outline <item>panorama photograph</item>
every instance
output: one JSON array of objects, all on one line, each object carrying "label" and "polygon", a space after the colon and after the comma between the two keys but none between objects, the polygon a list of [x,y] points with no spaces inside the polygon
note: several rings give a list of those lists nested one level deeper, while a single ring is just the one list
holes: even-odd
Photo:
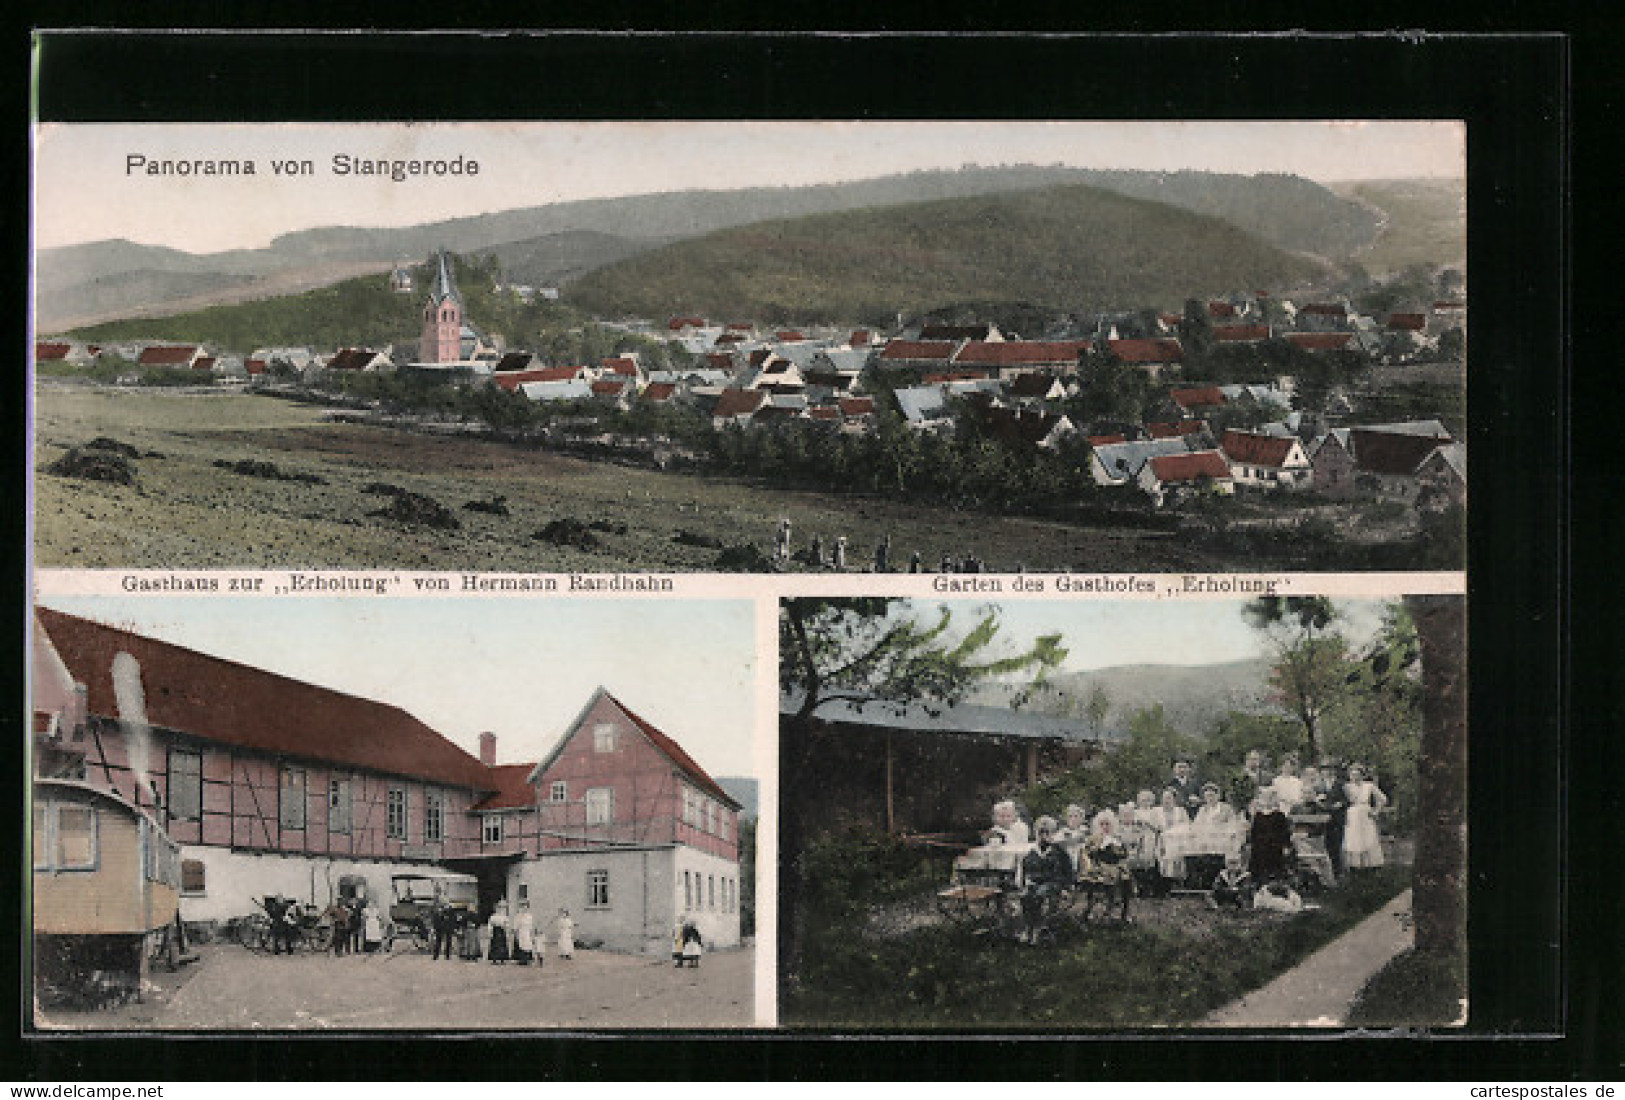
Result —
[{"label": "panorama photograph", "polygon": [[[753,609],[748,601],[254,600],[42,595],[34,608],[30,761],[32,1028],[37,1032],[297,1032],[741,1029],[771,1022],[772,997],[757,998],[755,867],[759,804]],[[661,656],[628,655],[632,635]]]},{"label": "panorama photograph", "polygon": [[786,598],[780,619],[779,1020],[787,1028],[847,1031],[1001,1031],[1456,1028],[1467,1024],[1465,605],[1461,596],[1411,595],[1386,599],[1280,596],[1202,601],[1008,600],[994,604],[867,598]]},{"label": "panorama photograph", "polygon": [[664,122],[369,124],[39,124],[33,133],[33,545],[38,566],[487,569],[526,572],[820,572],[1458,570],[1465,564],[1465,128],[1457,121],[1261,122]]}]

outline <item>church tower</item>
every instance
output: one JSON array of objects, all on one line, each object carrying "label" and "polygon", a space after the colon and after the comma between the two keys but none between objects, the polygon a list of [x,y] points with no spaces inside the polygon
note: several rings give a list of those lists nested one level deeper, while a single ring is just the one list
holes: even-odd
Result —
[{"label": "church tower", "polygon": [[461,361],[461,342],[464,320],[464,307],[451,274],[451,266],[446,252],[442,249],[438,255],[438,268],[433,289],[423,309],[423,325],[420,346],[420,361],[427,363],[445,363]]}]

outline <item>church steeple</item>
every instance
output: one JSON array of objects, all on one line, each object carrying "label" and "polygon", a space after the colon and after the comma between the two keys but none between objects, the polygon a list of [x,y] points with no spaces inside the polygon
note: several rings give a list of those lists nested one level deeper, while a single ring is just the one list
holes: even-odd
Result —
[{"label": "church steeple", "polygon": [[464,322],[464,306],[456,287],[447,252],[443,248],[438,252],[435,284],[423,311],[423,326],[420,344],[420,359],[427,363],[456,362],[462,359],[461,339]]}]

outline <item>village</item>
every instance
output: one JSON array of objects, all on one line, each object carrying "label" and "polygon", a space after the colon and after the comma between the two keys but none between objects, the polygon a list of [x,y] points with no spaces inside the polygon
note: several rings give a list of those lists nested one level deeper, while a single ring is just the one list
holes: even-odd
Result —
[{"label": "village", "polygon": [[[1464,505],[1466,472],[1460,401],[1466,288],[1448,268],[1436,285],[1452,293],[1374,315],[1359,312],[1346,297],[1302,302],[1258,292],[1189,301],[1183,314],[1147,308],[1102,315],[1029,338],[991,323],[914,323],[887,334],[873,329],[780,328],[680,314],[662,323],[608,319],[598,322],[626,346],[592,363],[561,363],[542,353],[516,349],[468,315],[453,259],[444,249],[419,268],[400,263],[388,274],[390,290],[421,313],[417,344],[370,348],[259,347],[243,353],[163,340],[104,346],[45,339],[34,346],[39,368],[127,362],[119,384],[141,383],[144,373],[343,406],[345,415],[427,430],[480,431],[617,461],[870,491],[981,508],[1049,511],[1081,502],[1188,513],[1221,525],[1226,513],[1204,503],[1215,498],[1398,505],[1410,525]],[[800,549],[797,562],[815,567],[901,569],[905,562],[848,550],[834,539]],[[491,291],[529,302],[558,292],[498,283]],[[1442,393],[1452,408],[1430,406],[1427,395]],[[939,567],[925,559],[908,563],[915,571]],[[895,479],[876,468],[895,462]]]}]

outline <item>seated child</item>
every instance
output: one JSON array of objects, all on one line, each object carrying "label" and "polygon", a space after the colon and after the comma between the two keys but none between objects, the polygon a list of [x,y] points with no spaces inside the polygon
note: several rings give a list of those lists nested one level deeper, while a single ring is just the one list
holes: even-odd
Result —
[{"label": "seated child", "polygon": [[1035,942],[1041,926],[1045,903],[1072,885],[1074,877],[1073,865],[1065,850],[1053,841],[1058,826],[1053,818],[1044,815],[1035,824],[1038,839],[1034,848],[1022,860],[1023,893],[1021,903],[1024,926],[1023,938],[1025,942]]},{"label": "seated child", "polygon": [[1025,844],[1030,842],[1030,834],[1026,823],[1021,820],[1013,801],[1002,801],[995,804],[992,810],[993,826],[983,834],[985,842],[990,845],[1003,844]]},{"label": "seated child", "polygon": [[1208,907],[1214,909],[1223,907],[1246,908],[1253,902],[1253,879],[1243,867],[1239,853],[1227,856],[1225,865],[1212,884],[1207,900]]}]

